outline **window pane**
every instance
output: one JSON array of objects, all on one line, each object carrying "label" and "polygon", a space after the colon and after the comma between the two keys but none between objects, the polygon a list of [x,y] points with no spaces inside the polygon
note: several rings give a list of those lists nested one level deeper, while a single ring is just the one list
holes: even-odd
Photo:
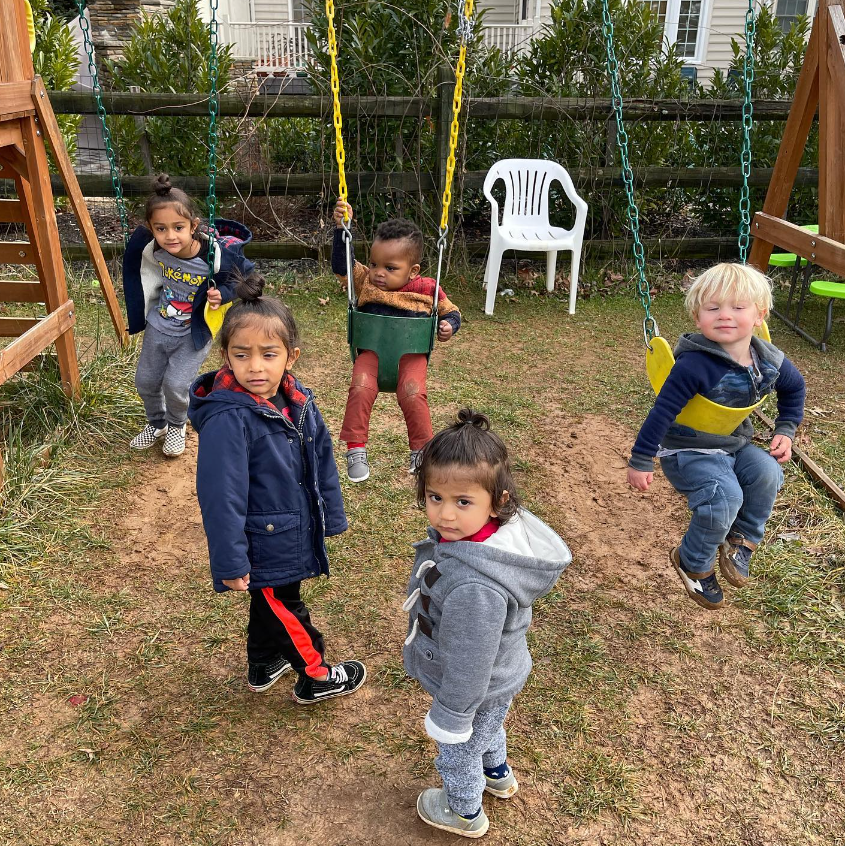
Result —
[{"label": "window pane", "polygon": [[788,31],[798,16],[807,14],[808,0],[777,0],[775,14],[784,32]]},{"label": "window pane", "polygon": [[681,0],[679,19],[676,42],[677,55],[682,58],[691,58],[695,56],[698,37],[701,12],[701,0]]},{"label": "window pane", "polygon": [[668,0],[650,0],[646,3],[656,15],[658,20],[661,24],[665,24],[665,20],[667,11]]}]

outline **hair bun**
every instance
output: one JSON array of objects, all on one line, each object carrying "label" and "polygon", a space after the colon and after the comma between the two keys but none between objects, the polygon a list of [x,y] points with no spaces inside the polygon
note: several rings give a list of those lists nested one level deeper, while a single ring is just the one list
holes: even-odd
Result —
[{"label": "hair bun", "polygon": [[481,413],[475,412],[470,408],[463,408],[458,412],[457,419],[458,425],[470,425],[483,431],[490,431],[490,422],[488,417]]},{"label": "hair bun", "polygon": [[244,302],[253,302],[259,299],[262,295],[265,284],[265,278],[259,273],[253,272],[242,278],[236,283],[235,292],[236,296]]},{"label": "hair bun", "polygon": [[168,194],[173,187],[169,175],[165,173],[161,173],[156,178],[153,184],[154,193],[160,196],[164,196]]}]

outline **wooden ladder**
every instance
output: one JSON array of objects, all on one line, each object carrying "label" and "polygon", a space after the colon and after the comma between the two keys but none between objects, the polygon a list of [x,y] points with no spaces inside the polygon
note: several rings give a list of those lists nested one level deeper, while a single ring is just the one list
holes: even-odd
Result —
[{"label": "wooden ladder", "polygon": [[23,0],[4,0],[0,5],[0,177],[14,181],[17,198],[0,200],[0,222],[24,225],[29,241],[0,242],[0,264],[32,265],[39,281],[0,281],[0,303],[45,303],[45,317],[0,317],[0,337],[15,339],[0,350],[0,385],[51,345],[55,344],[63,389],[71,396],[79,396],[80,378],[73,331],[75,322],[74,305],[68,294],[44,140],[49,140],[54,158],[91,257],[119,340],[125,344],[127,335],[120,307],[86,206],[41,79],[35,76],[30,53]]}]

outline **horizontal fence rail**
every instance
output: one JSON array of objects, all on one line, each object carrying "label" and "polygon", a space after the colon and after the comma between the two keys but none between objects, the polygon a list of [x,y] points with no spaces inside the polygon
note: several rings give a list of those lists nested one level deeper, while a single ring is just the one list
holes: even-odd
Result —
[{"label": "horizontal fence rail", "polygon": [[[228,175],[218,172],[215,185],[218,196],[250,196],[319,195],[330,190],[335,180],[334,174],[275,174],[268,176],[245,174]],[[644,186],[674,188],[705,187],[735,187],[742,184],[742,172],[740,167],[701,167],[683,168],[650,166],[633,170],[635,183]],[[347,173],[347,181],[354,185],[358,194],[374,194],[396,192],[418,193],[436,191],[436,181],[434,175],[409,171]],[[621,168],[573,168],[569,172],[576,186],[608,187],[624,185]],[[83,194],[90,197],[109,197],[114,191],[109,175],[76,174]],[[209,179],[205,176],[174,176],[170,177],[174,185],[193,195],[207,194]],[[147,196],[150,191],[150,176],[130,176],[121,178],[125,195]],[[461,175],[464,190],[481,190],[487,171],[470,171]],[[751,170],[749,185],[763,187],[768,186],[774,168],[757,168]],[[795,186],[816,186],[818,179],[818,170],[814,168],[799,168]],[[52,175],[51,180],[54,195],[65,195],[66,191],[59,175]],[[0,186],[5,182],[10,189],[14,187],[10,180],[0,180]]]},{"label": "horizontal fence rail", "polygon": [[[469,98],[467,105],[468,118],[506,120],[603,120],[614,114],[610,98],[592,98],[503,97],[499,98]],[[326,117],[331,113],[331,96],[257,94],[249,96],[225,94],[219,97],[221,115],[233,117]],[[625,103],[625,116],[630,120],[661,121],[742,121],[742,104],[741,100],[630,100]],[[200,94],[148,93],[111,92],[103,94],[103,102],[108,114],[153,117],[208,116],[208,97]],[[437,101],[431,98],[411,97],[341,97],[341,110],[345,116],[392,117],[436,117]],[[56,114],[97,114],[96,100],[91,93],[77,91],[53,91],[48,94]],[[791,100],[758,100],[753,102],[754,120],[785,121],[789,114]]]},{"label": "horizontal fence rail", "polygon": [[[652,259],[712,259],[735,258],[738,253],[736,236],[722,237],[682,238],[678,237],[643,239],[643,244]],[[245,246],[245,255],[252,259],[276,260],[329,259],[331,254],[331,244],[313,245],[293,241],[253,242]],[[584,242],[584,250],[587,258],[603,258],[624,255],[630,250],[630,243],[623,238],[615,239],[592,239]],[[469,258],[483,258],[489,248],[489,241],[467,241],[462,246]],[[88,253],[84,244],[65,244],[62,250],[65,260],[88,260]],[[104,255],[108,258],[120,258],[126,249],[122,243],[101,243]],[[367,250],[364,242],[355,242],[354,247],[359,256]]]}]

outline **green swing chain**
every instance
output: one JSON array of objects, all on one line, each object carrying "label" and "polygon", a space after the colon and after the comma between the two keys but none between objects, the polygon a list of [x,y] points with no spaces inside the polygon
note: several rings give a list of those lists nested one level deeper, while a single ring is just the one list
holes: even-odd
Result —
[{"label": "green swing chain", "polygon": [[213,286],[215,258],[216,182],[217,165],[216,160],[216,150],[218,139],[217,121],[219,112],[218,83],[218,26],[217,15],[219,0],[210,0],[211,14],[209,24],[210,47],[209,62],[210,93],[209,98],[209,127],[208,142],[209,146],[208,169],[209,184],[207,201],[209,226],[208,252],[209,284]]},{"label": "green swing chain", "polygon": [[107,122],[107,115],[102,98],[102,91],[99,82],[89,24],[85,12],[86,4],[85,0],[76,0],[76,5],[79,16],[79,23],[83,36],[84,45],[88,61],[88,68],[92,81],[92,90],[95,97],[99,119],[101,124],[104,144],[109,164],[113,191],[119,215],[123,237],[124,245],[128,245],[129,237],[129,227],[124,198],[120,173],[118,169],[110,131]]},{"label": "green swing chain", "polygon": [[619,78],[619,66],[615,55],[614,40],[614,29],[607,0],[602,0],[603,32],[606,49],[606,68],[610,79],[612,99],[617,128],[617,145],[619,149],[622,167],[622,175],[628,202],[627,214],[631,233],[633,238],[633,250],[637,273],[637,290],[646,315],[643,321],[643,333],[646,346],[651,349],[650,342],[652,338],[659,335],[658,325],[650,310],[651,300],[650,287],[645,275],[645,255],[639,232],[639,211],[634,198],[633,175],[629,159],[628,138],[623,119],[623,106]]},{"label": "green swing chain", "polygon": [[754,77],[754,58],[753,51],[756,32],[756,21],[753,5],[754,0],[749,0],[745,21],[745,54],[743,67],[744,97],[742,116],[743,139],[742,143],[741,164],[743,181],[739,203],[740,217],[738,243],[741,263],[746,264],[750,239],[750,200],[749,179],[751,171],[751,132],[753,125],[752,89]]}]

